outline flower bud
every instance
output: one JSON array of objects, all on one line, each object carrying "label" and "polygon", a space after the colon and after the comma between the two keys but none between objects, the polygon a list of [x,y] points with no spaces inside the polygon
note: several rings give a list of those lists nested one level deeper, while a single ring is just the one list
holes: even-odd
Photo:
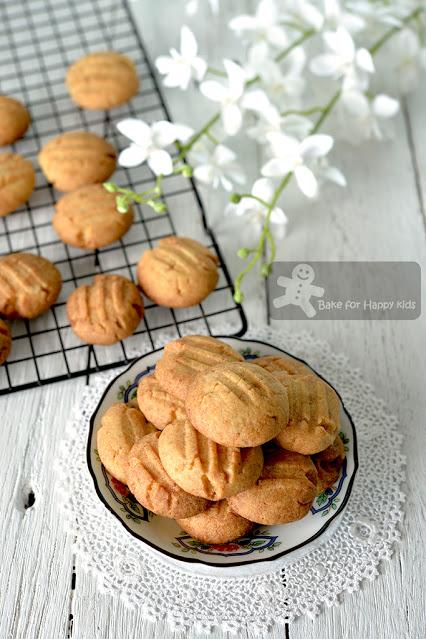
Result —
[{"label": "flower bud", "polygon": [[230,197],[230,202],[234,204],[238,204],[241,200],[242,199],[241,195],[237,193],[232,193]]},{"label": "flower bud", "polygon": [[105,189],[106,190],[111,193],[114,193],[118,191],[118,189],[117,185],[111,182],[106,182],[102,184]]},{"label": "flower bud", "polygon": [[235,302],[238,304],[242,303],[244,301],[244,297],[243,293],[239,290],[235,291],[235,292],[233,297]]},{"label": "flower bud", "polygon": [[237,252],[237,256],[242,259],[244,259],[248,257],[249,253],[249,249],[245,248],[240,248]]}]

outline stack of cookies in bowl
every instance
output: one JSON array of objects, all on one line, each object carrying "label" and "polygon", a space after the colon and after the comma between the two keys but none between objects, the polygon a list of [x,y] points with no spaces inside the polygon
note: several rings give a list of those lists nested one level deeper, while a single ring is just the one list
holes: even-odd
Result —
[{"label": "stack of cookies in bowl", "polygon": [[229,345],[212,337],[193,335],[168,343],[153,372],[142,377],[137,390],[137,398],[128,404],[114,404],[104,414],[97,435],[97,448],[102,463],[112,476],[126,484],[140,504],[155,514],[175,519],[183,530],[195,539],[208,544],[222,544],[246,535],[255,524],[271,525],[288,523],[303,518],[308,512],[316,496],[334,483],[339,476],[345,453],[339,436],[340,402],[334,390],[303,363],[281,356],[266,356],[247,361]]}]

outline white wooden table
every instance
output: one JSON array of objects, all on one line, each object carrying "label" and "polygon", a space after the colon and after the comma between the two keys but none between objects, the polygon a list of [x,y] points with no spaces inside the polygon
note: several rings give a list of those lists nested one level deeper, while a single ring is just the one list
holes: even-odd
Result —
[{"label": "white wooden table", "polygon": [[[0,540],[2,555],[0,566],[0,639],[58,639],[71,636],[75,639],[172,637],[167,625],[146,623],[136,610],[128,610],[120,601],[98,593],[94,578],[86,574],[72,550],[72,539],[64,534],[53,492],[54,479],[53,462],[71,408],[80,395],[86,379],[82,378],[1,398],[0,465]],[[424,316],[415,321],[328,321],[278,323],[291,330],[309,329],[315,336],[329,340],[337,351],[344,351],[388,403],[389,410],[399,416],[407,458],[406,513],[402,544],[396,549],[393,561],[382,566],[378,580],[365,584],[360,592],[342,597],[341,605],[325,611],[314,621],[302,618],[285,630],[277,629],[270,637],[338,639],[357,637],[422,639],[425,635],[426,619],[423,595],[425,578],[426,446],[426,394],[424,389],[426,330]],[[426,82],[409,100],[397,120],[395,141],[383,144],[368,143],[359,149],[338,146],[334,154],[348,178],[348,189],[328,188],[316,204],[297,203],[291,210],[290,233],[279,248],[279,257],[293,260],[413,260],[426,267],[426,122],[424,114]],[[165,2],[142,0],[133,7],[151,58],[177,44],[182,4],[169,2],[165,14]],[[232,221],[223,218],[224,197],[203,191],[206,207],[233,276],[241,266],[234,254],[239,243]],[[203,49],[213,60],[224,48],[229,56],[233,50],[226,31],[227,14],[233,4],[223,2],[224,14],[214,19],[196,18],[192,23]],[[254,277],[249,283],[245,310],[252,325],[270,321],[264,285]],[[165,93],[175,120],[198,123],[206,118],[196,99],[189,99],[177,92]],[[258,158],[254,147],[245,153],[252,156],[251,170],[254,177],[258,172]],[[26,509],[30,492],[34,495],[35,503]],[[251,3],[240,1],[241,8]]]}]

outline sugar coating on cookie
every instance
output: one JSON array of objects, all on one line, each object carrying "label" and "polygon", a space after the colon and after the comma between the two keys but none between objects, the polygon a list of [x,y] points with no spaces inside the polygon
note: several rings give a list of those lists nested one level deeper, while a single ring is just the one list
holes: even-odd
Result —
[{"label": "sugar coating on cookie", "polygon": [[199,514],[185,519],[177,519],[177,522],[181,528],[195,539],[207,544],[223,544],[247,535],[253,527],[253,523],[231,511],[227,500],[223,500],[211,504],[206,510]]},{"label": "sugar coating on cookie", "polygon": [[14,253],[0,258],[0,315],[9,318],[34,318],[45,312],[56,300],[62,287],[62,279],[59,270],[50,261],[43,257],[27,253]]},{"label": "sugar coating on cookie", "polygon": [[94,276],[93,284],[80,286],[72,292],[67,301],[67,313],[72,329],[81,340],[93,344],[113,344],[131,335],[137,327],[143,316],[144,310],[143,301],[135,284],[126,278],[119,275],[102,275]]},{"label": "sugar coating on cookie", "polygon": [[126,482],[129,488],[139,503],[156,514],[171,518],[190,517],[206,509],[210,502],[204,499],[189,494],[182,490],[167,474],[161,462],[158,451],[158,440],[161,433],[157,432],[148,435],[138,443],[134,445],[129,454],[126,472]]},{"label": "sugar coating on cookie", "polygon": [[217,444],[200,433],[186,420],[167,426],[163,431],[159,439],[159,452],[160,458],[167,473],[181,488],[190,493],[211,500],[217,501],[228,497],[244,490],[255,484],[262,471],[263,465],[263,455],[261,447],[247,448],[225,447]]},{"label": "sugar coating on cookie", "polygon": [[276,380],[272,374],[260,367],[244,362],[216,366],[198,375],[189,389],[185,404],[190,421],[204,435],[225,446],[251,447],[260,445],[273,438],[286,427],[288,420],[288,407],[287,392],[280,382]]},{"label": "sugar coating on cookie", "polygon": [[48,182],[52,183],[58,190],[66,192],[75,190],[85,185],[102,182],[109,178],[116,168],[116,161],[117,155],[115,150],[109,142],[93,133],[85,131],[76,131],[63,133],[48,141],[38,154],[38,160],[42,170]]},{"label": "sugar coating on cookie", "polygon": [[10,353],[12,342],[10,329],[8,325],[4,320],[0,319],[0,365],[2,365],[7,359]]},{"label": "sugar coating on cookie", "polygon": [[232,511],[254,522],[266,525],[284,524],[300,519],[308,513],[316,494],[317,488],[317,471],[310,457],[279,449],[265,450],[265,462],[262,474],[255,486],[229,498],[229,504]]},{"label": "sugar coating on cookie", "polygon": [[97,433],[97,449],[102,463],[111,475],[123,483],[126,483],[126,468],[128,461],[128,455],[133,445],[150,433],[156,431],[155,427],[147,422],[140,410],[125,403],[116,403],[109,408],[102,417],[101,426]]},{"label": "sugar coating on cookie", "polygon": [[243,357],[229,345],[222,341],[211,336],[197,335],[183,337],[167,344],[164,349],[163,357],[156,364],[156,377],[164,389],[180,399],[185,400],[187,393],[197,374],[205,371],[213,366],[224,363],[243,361]]},{"label": "sugar coating on cookie", "polygon": [[116,194],[110,193],[100,184],[90,184],[65,195],[60,198],[56,204],[56,212],[52,219],[52,223],[57,233],[64,243],[81,248],[92,249],[103,247],[116,241],[126,233],[132,224],[134,215],[131,206],[127,213],[118,213],[116,202]]},{"label": "sugar coating on cookie", "polygon": [[22,103],[15,99],[8,96],[0,95],[0,146],[11,144],[23,136],[27,130],[30,123],[30,117],[28,111]]},{"label": "sugar coating on cookie", "polygon": [[137,388],[137,399],[140,409],[148,420],[152,422],[158,429],[162,430],[170,424],[186,419],[186,413],[183,401],[172,395],[159,384],[155,374],[143,376]]},{"label": "sugar coating on cookie", "polygon": [[345,451],[343,443],[339,434],[331,445],[319,453],[312,456],[312,459],[316,467],[318,474],[317,494],[320,494],[330,487],[336,482],[340,475],[341,470],[345,457]]},{"label": "sugar coating on cookie", "polygon": [[306,365],[289,357],[283,356],[269,355],[251,360],[251,363],[262,367],[270,372],[279,378],[275,373],[293,375],[297,374],[300,375],[314,375],[313,371]]},{"label": "sugar coating on cookie", "polygon": [[25,203],[31,195],[35,186],[35,174],[34,169],[30,161],[17,154],[10,152],[0,153],[0,216],[5,216],[11,213]]},{"label": "sugar coating on cookie", "polygon": [[131,99],[138,92],[139,82],[134,63],[125,55],[112,51],[96,52],[83,56],[69,67],[66,78],[66,85],[74,101],[83,108],[90,109],[109,109],[120,105]]},{"label": "sugar coating on cookie", "polygon": [[285,449],[307,455],[317,453],[331,445],[335,439],[340,423],[340,402],[336,393],[326,382],[315,376],[293,375],[291,376],[283,376],[280,382],[287,390],[289,406],[289,421],[287,425],[276,437],[276,442]]},{"label": "sugar coating on cookie", "polygon": [[144,252],[137,266],[137,275],[140,285],[146,296],[159,305],[174,308],[188,307],[199,303],[207,297],[214,289],[218,280],[218,260],[217,256],[200,243],[190,238],[172,236],[161,239],[153,249]]}]

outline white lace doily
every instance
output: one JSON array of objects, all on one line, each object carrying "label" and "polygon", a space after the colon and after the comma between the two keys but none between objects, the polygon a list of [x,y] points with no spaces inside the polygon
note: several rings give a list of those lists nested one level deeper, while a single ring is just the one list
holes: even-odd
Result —
[{"label": "white lace doily", "polygon": [[[129,604],[137,607],[146,618],[153,620],[166,618],[174,629],[206,632],[218,627],[224,630],[239,632],[250,630],[261,636],[275,623],[283,624],[303,614],[313,616],[319,613],[323,605],[332,606],[342,592],[358,590],[363,579],[375,579],[380,561],[391,557],[394,543],[400,539],[398,525],[402,518],[402,504],[404,497],[400,487],[404,479],[404,458],[401,452],[401,438],[395,417],[388,415],[383,402],[377,398],[372,387],[363,381],[361,372],[352,367],[345,356],[333,352],[326,342],[314,340],[309,333],[279,332],[266,327],[248,331],[244,337],[268,342],[306,360],[332,383],[340,393],[355,423],[358,437],[359,468],[352,493],[337,530],[330,539],[306,556],[268,574],[235,578],[194,575],[167,564],[144,548],[143,544],[135,540],[103,505],[96,494],[86,461],[86,447],[90,418],[108,381],[118,374],[117,370],[93,377],[91,385],[87,387],[70,423],[56,465],[59,475],[59,498],[69,530],[76,538],[76,550],[84,565],[96,575],[101,588],[112,595],[119,595]],[[224,328],[223,334],[232,334],[232,326]]]}]

